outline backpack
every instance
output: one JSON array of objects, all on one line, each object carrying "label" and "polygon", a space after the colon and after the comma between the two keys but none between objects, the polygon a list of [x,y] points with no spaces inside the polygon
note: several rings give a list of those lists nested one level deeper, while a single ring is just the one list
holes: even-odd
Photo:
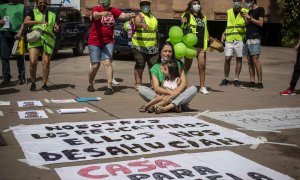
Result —
[{"label": "backpack", "polygon": [[[129,19],[131,20],[125,22],[123,26],[123,29],[127,32],[127,36],[128,38],[132,38],[135,32],[135,29],[134,18]],[[139,16],[141,18],[143,22],[143,20],[144,20],[142,15],[139,13],[135,15]]]}]

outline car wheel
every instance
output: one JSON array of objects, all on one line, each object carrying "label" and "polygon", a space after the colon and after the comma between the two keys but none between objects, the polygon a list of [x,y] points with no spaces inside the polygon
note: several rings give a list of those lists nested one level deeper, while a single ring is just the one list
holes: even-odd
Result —
[{"label": "car wheel", "polygon": [[77,44],[75,48],[73,48],[73,52],[75,56],[81,56],[82,55],[85,48],[85,44],[83,39],[81,39]]}]

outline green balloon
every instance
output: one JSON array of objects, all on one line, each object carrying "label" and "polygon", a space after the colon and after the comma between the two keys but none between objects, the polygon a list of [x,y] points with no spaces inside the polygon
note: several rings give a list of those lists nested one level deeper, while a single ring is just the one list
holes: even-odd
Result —
[{"label": "green balloon", "polygon": [[185,44],[181,42],[180,42],[176,44],[175,44],[174,48],[175,54],[176,59],[180,59],[184,57],[186,54],[186,52],[187,48]]},{"label": "green balloon", "polygon": [[183,42],[188,46],[195,46],[193,45],[197,44],[198,40],[197,36],[195,35],[197,34],[191,33],[187,34],[183,37]]},{"label": "green balloon", "polygon": [[126,21],[123,26],[124,30],[127,31],[131,29],[131,27],[129,23],[129,21]]},{"label": "green balloon", "polygon": [[169,38],[165,41],[171,42],[171,43],[173,46],[174,47],[177,43],[173,41],[171,41],[173,40]]},{"label": "green balloon", "polygon": [[169,37],[173,43],[174,42],[177,43],[182,41],[183,37],[183,33],[182,29],[178,26],[172,26],[169,31]]},{"label": "green balloon", "polygon": [[196,57],[197,55],[197,49],[196,48],[191,46],[187,46],[186,49],[186,53],[185,57],[189,59],[192,59]]}]

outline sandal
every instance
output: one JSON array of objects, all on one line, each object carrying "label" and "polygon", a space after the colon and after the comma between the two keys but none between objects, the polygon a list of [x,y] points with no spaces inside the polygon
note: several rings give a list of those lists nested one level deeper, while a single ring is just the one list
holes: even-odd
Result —
[{"label": "sandal", "polygon": [[177,113],[181,113],[182,111],[181,106],[176,106],[175,109],[176,114]]},{"label": "sandal", "polygon": [[161,112],[160,106],[157,106],[155,109],[155,114],[160,114]]},{"label": "sandal", "polygon": [[143,113],[147,112],[147,108],[145,106],[141,106],[139,111]]},{"label": "sandal", "polygon": [[147,110],[148,113],[152,113],[155,112],[155,107],[154,106],[150,106]]}]

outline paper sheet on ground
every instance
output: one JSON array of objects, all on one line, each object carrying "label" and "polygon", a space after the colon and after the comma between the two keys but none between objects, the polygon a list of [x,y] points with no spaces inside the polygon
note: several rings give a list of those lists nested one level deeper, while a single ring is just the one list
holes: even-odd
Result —
[{"label": "paper sheet on ground", "polygon": [[248,110],[236,111],[214,112],[210,112],[203,115],[205,116],[232,124],[248,129],[256,130],[274,130],[285,129],[300,128],[300,108],[276,108],[274,109],[266,109]]},{"label": "paper sheet on ground", "polygon": [[31,100],[33,101],[30,100],[28,101],[18,101],[17,103],[19,107],[31,107],[38,106],[42,106],[44,105],[40,102],[42,101]]},{"label": "paper sheet on ground", "polygon": [[10,105],[10,101],[0,101],[0,106]]},{"label": "paper sheet on ground", "polygon": [[142,155],[170,151],[201,149],[228,146],[237,146],[257,143],[256,139],[245,134],[203,121],[193,117],[182,116],[182,117],[149,118],[131,119],[125,119],[106,121],[78,122],[73,122],[53,124],[45,124],[17,127],[12,129],[14,134],[22,149],[29,164],[34,165],[40,165],[87,160]]},{"label": "paper sheet on ground", "polygon": [[28,111],[18,111],[18,116],[19,114],[20,119],[43,119],[48,118],[48,117],[44,110],[30,110]]},{"label": "paper sheet on ground", "polygon": [[118,162],[97,164],[59,168],[55,169],[62,180],[91,180],[95,179],[112,180],[123,180],[144,179],[148,180],[167,179],[181,179],[185,180],[206,179],[247,180],[263,179],[276,180],[291,180],[292,178],[252,161],[230,151],[217,151],[215,152],[210,152],[187,154],[183,154],[168,156]]}]

